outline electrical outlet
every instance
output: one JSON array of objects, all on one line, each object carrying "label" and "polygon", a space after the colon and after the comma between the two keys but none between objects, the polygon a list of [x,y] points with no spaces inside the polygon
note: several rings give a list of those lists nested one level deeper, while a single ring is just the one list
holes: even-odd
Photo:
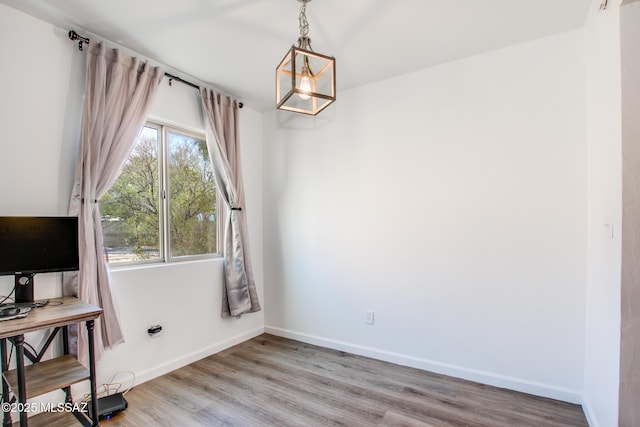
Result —
[{"label": "electrical outlet", "polygon": [[368,311],[366,314],[366,324],[371,325],[375,324],[374,323],[374,311]]}]

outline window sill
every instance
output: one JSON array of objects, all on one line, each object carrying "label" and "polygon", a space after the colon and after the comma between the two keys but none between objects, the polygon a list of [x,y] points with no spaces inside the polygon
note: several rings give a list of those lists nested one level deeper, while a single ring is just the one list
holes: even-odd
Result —
[{"label": "window sill", "polygon": [[191,264],[224,262],[224,259],[222,255],[214,255],[214,256],[198,258],[192,258],[187,260],[183,260],[168,262],[153,262],[137,264],[130,264],[115,266],[109,266],[108,269],[113,272],[119,272],[137,270],[148,269],[171,268]]}]

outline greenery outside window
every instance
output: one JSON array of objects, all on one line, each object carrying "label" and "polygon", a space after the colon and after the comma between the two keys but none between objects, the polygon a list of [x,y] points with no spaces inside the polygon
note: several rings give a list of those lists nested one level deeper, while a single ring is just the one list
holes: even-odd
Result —
[{"label": "greenery outside window", "polygon": [[217,255],[218,216],[215,179],[204,135],[156,123],[147,123],[135,144],[116,182],[100,201],[106,261],[112,266],[142,263],[165,262]]}]

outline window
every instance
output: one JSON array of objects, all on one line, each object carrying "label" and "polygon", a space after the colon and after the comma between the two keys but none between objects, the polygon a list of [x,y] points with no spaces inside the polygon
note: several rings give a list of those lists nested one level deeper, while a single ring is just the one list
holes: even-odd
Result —
[{"label": "window", "polygon": [[154,123],[147,123],[135,144],[118,178],[111,188],[102,198],[100,202],[106,261],[111,265],[172,261],[217,254],[218,229],[215,179],[204,135]]}]

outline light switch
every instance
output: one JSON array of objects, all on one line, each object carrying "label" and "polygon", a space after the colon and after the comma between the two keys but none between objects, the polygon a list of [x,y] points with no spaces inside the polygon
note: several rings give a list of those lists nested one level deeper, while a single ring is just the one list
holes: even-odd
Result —
[{"label": "light switch", "polygon": [[604,224],[605,236],[603,236],[607,239],[614,239],[614,230],[613,217],[609,216],[604,219]]}]

